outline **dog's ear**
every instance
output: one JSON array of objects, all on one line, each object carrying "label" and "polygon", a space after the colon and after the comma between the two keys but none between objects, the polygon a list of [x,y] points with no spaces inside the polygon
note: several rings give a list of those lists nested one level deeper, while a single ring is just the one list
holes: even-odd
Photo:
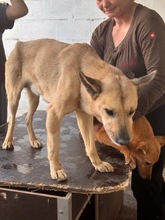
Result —
[{"label": "dog's ear", "polygon": [[161,148],[162,147],[165,145],[165,136],[155,136],[155,140],[156,138],[159,143]]},{"label": "dog's ear", "polygon": [[87,76],[82,72],[80,71],[79,73],[80,79],[83,84],[87,90],[89,94],[90,94],[93,99],[96,99],[100,94],[102,92],[101,87],[101,82],[98,80],[91,78]]},{"label": "dog's ear", "polygon": [[138,88],[138,90],[142,89],[143,87],[151,81],[152,81],[152,80],[155,76],[157,73],[156,69],[155,71],[153,71],[150,73],[142,77],[138,78],[131,79],[131,80]]},{"label": "dog's ear", "polygon": [[138,143],[138,146],[136,148],[137,151],[144,155],[146,155],[148,151],[148,147],[146,142],[142,141],[143,142]]}]

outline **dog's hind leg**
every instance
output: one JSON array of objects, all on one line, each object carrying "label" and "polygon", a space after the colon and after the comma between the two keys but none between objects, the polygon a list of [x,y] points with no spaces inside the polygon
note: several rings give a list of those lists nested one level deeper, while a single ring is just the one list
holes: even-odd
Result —
[{"label": "dog's hind leg", "polygon": [[27,129],[29,137],[29,139],[30,143],[33,148],[40,148],[42,147],[42,143],[37,139],[33,129],[33,117],[36,110],[38,106],[39,102],[39,96],[35,94],[28,88],[25,90],[27,90],[27,94],[29,99],[29,109],[26,116],[26,121]]},{"label": "dog's hind leg", "polygon": [[114,170],[113,166],[110,164],[106,162],[101,161],[101,160],[98,155],[95,144],[94,132],[93,121],[93,116],[91,116],[87,114],[83,111],[79,110],[80,111],[76,111],[77,116],[77,120],[80,131],[83,138],[86,149],[86,152],[91,162],[95,168],[97,170],[101,172],[113,172]]},{"label": "dog's hind leg", "polygon": [[51,104],[50,104],[47,109],[47,117],[46,121],[47,135],[48,156],[49,161],[50,165],[50,170],[51,178],[54,179],[59,180],[59,181],[67,179],[67,176],[64,170],[63,170],[59,160],[60,139],[60,129],[61,123],[63,116],[60,116],[56,111]]},{"label": "dog's hind leg", "polygon": [[8,86],[7,84],[6,88],[8,100],[9,109],[10,114],[9,119],[8,128],[6,136],[2,146],[3,149],[9,149],[9,150],[13,149],[13,134],[15,122],[15,119],[18,106],[21,94],[22,88],[17,87],[13,88],[12,85]]}]

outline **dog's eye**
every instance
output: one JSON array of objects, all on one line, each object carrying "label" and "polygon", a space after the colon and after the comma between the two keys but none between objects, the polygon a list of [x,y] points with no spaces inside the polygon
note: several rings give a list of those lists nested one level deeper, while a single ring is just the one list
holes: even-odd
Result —
[{"label": "dog's eye", "polygon": [[130,110],[130,113],[129,111],[128,116],[132,116],[135,112],[134,110]]},{"label": "dog's eye", "polygon": [[150,162],[146,162],[148,161],[144,162],[147,164],[145,165],[149,165],[148,166],[153,164]]},{"label": "dog's eye", "polygon": [[106,112],[109,116],[114,117],[116,116],[116,114],[113,110],[105,109]]}]

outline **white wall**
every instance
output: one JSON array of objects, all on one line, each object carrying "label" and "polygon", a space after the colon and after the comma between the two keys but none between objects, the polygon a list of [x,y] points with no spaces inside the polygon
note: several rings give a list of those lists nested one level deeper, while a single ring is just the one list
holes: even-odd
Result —
[{"label": "white wall", "polygon": [[[25,0],[28,6],[29,10],[29,14],[23,18],[20,19],[15,22],[15,27],[11,30],[7,30],[4,35],[4,40],[5,48],[7,56],[13,48],[15,44],[18,40],[28,40],[40,38],[55,38],[55,39],[71,43],[76,42],[89,42],[91,34],[94,29],[99,23],[105,19],[104,14],[98,9],[96,5],[95,0]],[[143,0],[135,2],[141,3],[149,7],[155,9],[165,20],[165,0]]]}]

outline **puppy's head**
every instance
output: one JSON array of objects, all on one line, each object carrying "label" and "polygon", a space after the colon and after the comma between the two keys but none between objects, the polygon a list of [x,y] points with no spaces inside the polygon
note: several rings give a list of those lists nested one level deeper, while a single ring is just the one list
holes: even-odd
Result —
[{"label": "puppy's head", "polygon": [[134,121],[133,126],[134,133],[133,140],[129,143],[129,147],[127,152],[122,150],[123,149],[128,146],[119,146],[112,143],[112,142],[105,131],[103,126],[97,131],[95,133],[95,139],[99,142],[115,148],[119,150],[124,154],[125,158],[128,156],[128,162],[133,170],[136,166],[137,166],[140,176],[145,179],[149,179],[151,178],[153,165],[157,162],[160,154],[161,147],[165,145],[165,136],[154,136],[154,134],[152,128],[146,118],[144,116]]},{"label": "puppy's head", "polygon": [[[132,119],[137,107],[138,98],[137,94],[137,90],[142,88],[145,84],[149,83],[154,76],[155,76],[155,72],[140,78],[131,80],[122,74],[121,71],[116,68],[110,66],[108,72],[100,79],[95,79],[88,77],[81,72],[80,73],[80,77],[81,81],[85,88],[87,92],[86,96],[88,96],[84,102],[84,103],[89,105],[87,112],[93,115],[103,124],[106,131],[108,135],[112,142],[118,145],[127,145],[131,141],[133,136]],[[85,105],[83,109],[87,108]]]},{"label": "puppy's head", "polygon": [[141,117],[135,121],[133,125],[134,131],[134,137],[132,141],[129,145],[129,148],[134,159],[135,159],[140,176],[145,179],[150,179],[152,175],[152,169],[154,164],[158,161],[160,154],[161,147],[165,144],[165,136],[154,136],[154,134],[152,128],[149,123],[145,117]]}]

